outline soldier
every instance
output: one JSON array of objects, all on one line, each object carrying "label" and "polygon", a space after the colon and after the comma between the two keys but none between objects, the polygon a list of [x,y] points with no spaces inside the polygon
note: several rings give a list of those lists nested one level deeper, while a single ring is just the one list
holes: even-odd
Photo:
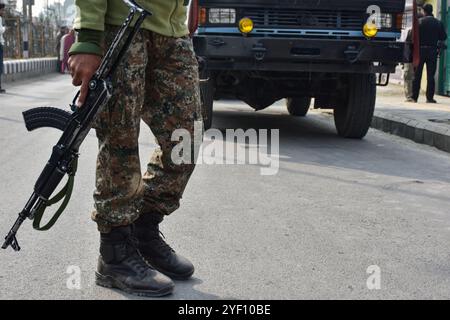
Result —
[{"label": "soldier", "polygon": [[435,79],[434,79],[437,67],[438,47],[439,42],[446,41],[447,37],[444,25],[437,19],[433,15],[433,6],[427,3],[423,8],[425,16],[419,19],[420,47],[420,63],[416,70],[413,85],[413,101],[417,102],[419,95],[424,65],[426,64],[427,68],[427,81],[428,81],[426,93],[427,103],[437,103],[434,99],[435,89]]},{"label": "soldier", "polygon": [[[192,263],[174,251],[162,238],[158,227],[164,217],[177,209],[183,192],[194,169],[194,164],[175,165],[171,159],[171,152],[176,143],[171,141],[172,130],[183,128],[194,134],[194,122],[201,117],[198,83],[198,66],[186,25],[188,0],[144,0],[139,3],[155,14],[145,21],[113,79],[114,92],[111,101],[100,116],[95,126],[99,143],[96,179],[96,189],[94,194],[95,210],[92,216],[100,232],[100,254],[96,276],[96,283],[101,286],[118,288],[129,293],[148,296],[162,296],[172,293],[174,285],[171,279],[189,279],[195,270]],[[109,46],[129,11],[122,0],[75,0],[79,9],[75,24],[78,34],[78,42],[71,47],[69,63],[74,85],[82,87],[78,104],[81,108],[87,96],[88,82],[98,67],[105,47]],[[150,127],[160,147],[152,156],[143,178],[141,174],[138,146],[139,127],[141,119]]]}]

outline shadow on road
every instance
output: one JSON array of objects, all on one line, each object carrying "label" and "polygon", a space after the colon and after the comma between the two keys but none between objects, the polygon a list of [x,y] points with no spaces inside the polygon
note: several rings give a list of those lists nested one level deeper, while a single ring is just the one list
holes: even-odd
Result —
[{"label": "shadow on road", "polygon": [[[175,281],[176,286],[173,295],[167,296],[161,299],[168,300],[166,299],[173,300],[220,300],[221,298],[216,295],[203,292],[195,289],[194,287],[203,283],[203,281],[199,279],[194,277],[189,280],[185,281]],[[106,290],[111,290],[127,299],[134,300],[159,300],[162,298],[149,298],[132,295],[116,289],[108,289],[100,288]]]},{"label": "shadow on road", "polygon": [[[332,117],[319,113],[312,113],[304,118],[296,118],[287,114],[270,112],[256,112],[234,109],[230,111],[221,109],[215,112],[213,127],[220,130],[224,133],[226,129],[280,129],[280,170],[293,174],[312,175],[322,179],[330,179],[340,183],[359,184],[372,187],[371,182],[367,182],[367,173],[381,175],[376,179],[381,179],[385,176],[401,177],[406,179],[403,184],[394,185],[386,184],[385,188],[410,193],[450,201],[450,197],[442,197],[427,191],[431,184],[435,187],[441,187],[450,183],[450,165],[446,154],[436,150],[436,154],[429,148],[405,142],[401,139],[376,131],[370,131],[366,138],[362,140],[345,139],[337,136]],[[328,176],[324,170],[324,174],[308,172],[307,168],[287,166],[287,163],[302,164],[336,169],[351,170],[361,176],[361,180],[347,179],[344,174],[332,177]],[[442,157],[442,161],[436,163],[436,157]],[[408,186],[406,190],[401,190],[404,184]],[[379,182],[373,187],[379,188]],[[278,110],[271,107],[269,111]]]}]

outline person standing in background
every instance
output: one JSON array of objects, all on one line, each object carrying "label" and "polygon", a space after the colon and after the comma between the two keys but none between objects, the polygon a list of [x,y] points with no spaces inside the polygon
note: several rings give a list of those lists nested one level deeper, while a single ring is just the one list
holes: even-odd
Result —
[{"label": "person standing in background", "polygon": [[60,55],[62,60],[61,63],[61,69],[60,71],[63,75],[68,69],[69,51],[71,47],[75,42],[76,38],[75,35],[75,31],[76,30],[72,29],[68,33],[63,36],[61,40],[61,46]]},{"label": "person standing in background", "polygon": [[5,90],[2,88],[1,79],[3,72],[3,48],[5,41],[3,35],[5,33],[6,29],[3,25],[3,18],[5,11],[5,4],[1,3],[0,4],[0,94],[5,93]]},{"label": "person standing in background", "polygon": [[[415,69],[412,63],[404,63],[403,66],[404,88],[405,95],[406,99],[406,102],[415,102],[413,95],[413,85],[415,77]],[[411,43],[413,42],[412,28],[409,28],[402,38],[405,41]],[[419,6],[417,14],[418,20],[424,16],[423,9]]]},{"label": "person standing in background", "polygon": [[61,26],[59,31],[56,37],[56,46],[55,48],[58,59],[57,60],[57,72],[61,72],[61,68],[63,57],[62,57],[60,52],[61,50],[61,41],[63,36],[67,33],[67,29],[65,26]]},{"label": "person standing in background", "polygon": [[[403,67],[404,85],[404,89],[406,100],[406,102],[414,102],[413,95],[413,84],[415,76],[415,72],[414,67],[412,63],[404,63]],[[409,29],[408,32],[406,39],[407,43],[412,41],[412,29]]]},{"label": "person standing in background", "polygon": [[437,68],[438,50],[438,46],[439,42],[444,42],[447,38],[447,34],[444,25],[437,19],[433,15],[433,6],[427,3],[423,8],[425,16],[419,19],[420,47],[420,63],[416,70],[413,86],[413,101],[417,102],[419,96],[423,70],[425,63],[427,68],[427,88],[426,93],[427,103],[437,103],[434,99],[435,89],[435,76]]}]

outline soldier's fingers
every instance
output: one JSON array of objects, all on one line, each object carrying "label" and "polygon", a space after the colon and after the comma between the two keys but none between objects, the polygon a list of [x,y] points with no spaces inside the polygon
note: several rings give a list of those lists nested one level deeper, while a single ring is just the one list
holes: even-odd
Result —
[{"label": "soldier's fingers", "polygon": [[76,72],[72,73],[72,84],[75,86],[80,86],[82,83],[82,78],[79,72]]},{"label": "soldier's fingers", "polygon": [[89,91],[89,80],[85,79],[82,83],[81,85],[80,94],[77,104],[77,107],[82,107],[85,102],[87,95]]}]

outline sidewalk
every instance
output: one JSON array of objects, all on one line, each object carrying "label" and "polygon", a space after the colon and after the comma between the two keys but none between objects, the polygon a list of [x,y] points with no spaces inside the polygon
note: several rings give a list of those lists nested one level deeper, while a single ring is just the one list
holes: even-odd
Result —
[{"label": "sidewalk", "polygon": [[4,75],[3,75],[5,83],[10,83],[15,81],[27,79],[33,77],[41,76],[45,74],[56,72],[57,61],[57,57],[48,57],[46,58],[41,58],[19,59],[5,60],[4,63]]},{"label": "sidewalk", "polygon": [[425,103],[425,97],[422,93],[418,103],[407,103],[404,96],[403,87],[395,84],[391,84],[387,87],[378,87],[378,91],[377,102],[374,119],[372,123],[373,128],[415,141],[415,142],[432,146],[444,151],[450,152],[450,97],[436,96],[435,98],[439,104],[429,104]]}]

